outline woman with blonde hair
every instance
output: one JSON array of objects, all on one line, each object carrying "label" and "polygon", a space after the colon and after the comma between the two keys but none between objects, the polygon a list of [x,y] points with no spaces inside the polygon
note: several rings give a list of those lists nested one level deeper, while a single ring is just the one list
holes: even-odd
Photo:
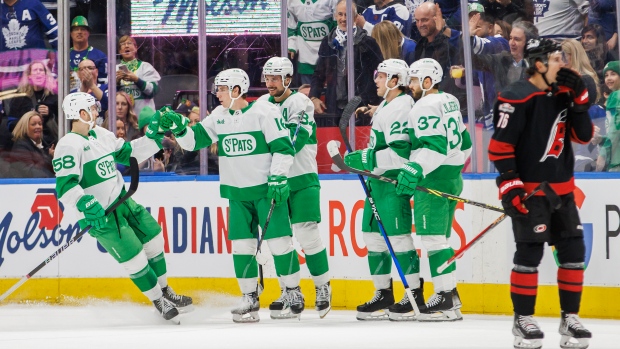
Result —
[{"label": "woman with blonde hair", "polygon": [[405,37],[399,29],[390,21],[382,21],[374,26],[371,36],[374,38],[380,48],[384,59],[403,59],[408,65],[414,62],[414,53],[416,45],[415,41]]},{"label": "woman with blonde hair", "polygon": [[[140,131],[138,123],[138,117],[134,111],[134,101],[132,97],[125,92],[119,90],[116,95],[116,119],[123,121],[125,128],[125,140],[130,141],[140,136]],[[101,126],[109,130],[110,128],[109,118],[106,112],[106,117]]]},{"label": "woman with blonde hair", "polygon": [[10,154],[11,164],[10,175],[15,178],[49,178],[54,177],[52,163],[52,159],[54,152],[54,144],[50,148],[43,138],[43,118],[37,111],[29,111],[23,115],[17,123],[12,133],[14,144]]}]

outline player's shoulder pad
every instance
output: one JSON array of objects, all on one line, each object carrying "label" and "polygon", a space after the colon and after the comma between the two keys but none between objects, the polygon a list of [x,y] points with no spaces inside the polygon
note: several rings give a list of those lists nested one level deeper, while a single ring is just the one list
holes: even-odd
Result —
[{"label": "player's shoulder pad", "polygon": [[499,93],[498,97],[498,101],[509,102],[515,104],[524,103],[536,95],[545,94],[545,92],[538,89],[531,83],[525,80],[519,80],[519,81],[512,83]]},{"label": "player's shoulder pad", "polygon": [[261,96],[256,100],[269,101],[270,94],[269,96],[269,94],[265,94]]}]

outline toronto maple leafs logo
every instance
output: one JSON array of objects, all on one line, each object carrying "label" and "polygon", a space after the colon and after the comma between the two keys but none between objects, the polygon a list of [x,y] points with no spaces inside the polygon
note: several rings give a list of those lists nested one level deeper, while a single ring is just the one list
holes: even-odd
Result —
[{"label": "toronto maple leafs logo", "polygon": [[9,49],[18,49],[24,47],[26,44],[26,36],[28,32],[28,26],[21,27],[17,19],[11,19],[8,23],[7,27],[1,29],[5,40],[6,46]]},{"label": "toronto maple leafs logo", "polygon": [[534,11],[534,15],[537,19],[541,17],[544,17],[544,14],[549,10],[550,0],[534,0],[534,5],[535,9]]}]

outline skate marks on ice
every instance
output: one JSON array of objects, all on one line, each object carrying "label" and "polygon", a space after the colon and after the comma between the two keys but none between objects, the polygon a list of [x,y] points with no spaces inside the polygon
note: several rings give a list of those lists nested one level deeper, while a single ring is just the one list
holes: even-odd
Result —
[{"label": "skate marks on ice", "polygon": [[[51,348],[131,348],[289,348],[293,346],[297,348],[426,348],[430,349],[479,348],[512,348],[512,316],[491,316],[464,314],[464,321],[449,323],[393,322],[389,321],[363,322],[355,319],[356,311],[333,310],[322,320],[314,309],[305,309],[301,316],[301,321],[271,320],[265,303],[259,312],[262,321],[255,324],[234,324],[229,310],[238,303],[238,297],[208,294],[210,295],[193,295],[198,303],[194,312],[181,315],[181,326],[176,326],[160,318],[151,305],[95,300],[75,305],[61,306],[42,304],[10,305],[0,306],[0,348],[6,349]],[[589,348],[616,349],[620,340],[620,320],[606,320],[584,319],[584,324],[594,333]],[[559,318],[536,318],[545,334],[542,348],[559,348],[560,336],[558,332]]]}]

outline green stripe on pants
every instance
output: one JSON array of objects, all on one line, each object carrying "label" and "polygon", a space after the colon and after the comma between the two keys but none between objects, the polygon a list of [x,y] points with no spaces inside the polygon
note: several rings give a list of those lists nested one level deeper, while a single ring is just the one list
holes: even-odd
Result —
[{"label": "green stripe on pants", "polygon": [[133,283],[139,288],[141,292],[145,292],[154,288],[157,284],[157,277],[151,267],[147,265],[140,271],[138,273],[132,274],[129,276]]},{"label": "green stripe on pants", "polygon": [[326,249],[323,250],[313,255],[306,255],[306,263],[308,267],[309,271],[312,276],[317,276],[325,274],[329,271],[328,260],[327,256]]},{"label": "green stripe on pants", "polygon": [[254,255],[245,255],[233,254],[233,260],[235,271],[236,278],[253,278],[258,277],[257,261]]},{"label": "green stripe on pants", "polygon": [[378,252],[368,251],[368,262],[371,275],[385,275],[391,273],[392,261],[390,254],[387,251],[383,252]]},{"label": "green stripe on pants", "polygon": [[418,256],[416,251],[412,250],[411,251],[401,252],[395,252],[396,257],[401,267],[404,274],[407,275],[421,272],[420,271],[420,264]]},{"label": "green stripe on pants", "polygon": [[163,251],[162,253],[158,255],[153,258],[148,260],[148,264],[152,269],[157,277],[159,277],[165,274],[166,274],[167,270],[166,263]]},{"label": "green stripe on pants", "polygon": [[275,268],[278,275],[283,276],[291,275],[295,273],[300,271],[299,261],[297,256],[297,252],[294,250],[290,252],[283,255],[275,256],[274,257]]},{"label": "green stripe on pants", "polygon": [[431,274],[432,278],[440,275],[444,275],[455,271],[456,267],[456,262],[452,264],[441,273],[438,273],[437,269],[446,261],[452,257],[455,253],[452,248],[447,248],[449,249],[445,249],[433,251],[429,251],[429,262]]}]

